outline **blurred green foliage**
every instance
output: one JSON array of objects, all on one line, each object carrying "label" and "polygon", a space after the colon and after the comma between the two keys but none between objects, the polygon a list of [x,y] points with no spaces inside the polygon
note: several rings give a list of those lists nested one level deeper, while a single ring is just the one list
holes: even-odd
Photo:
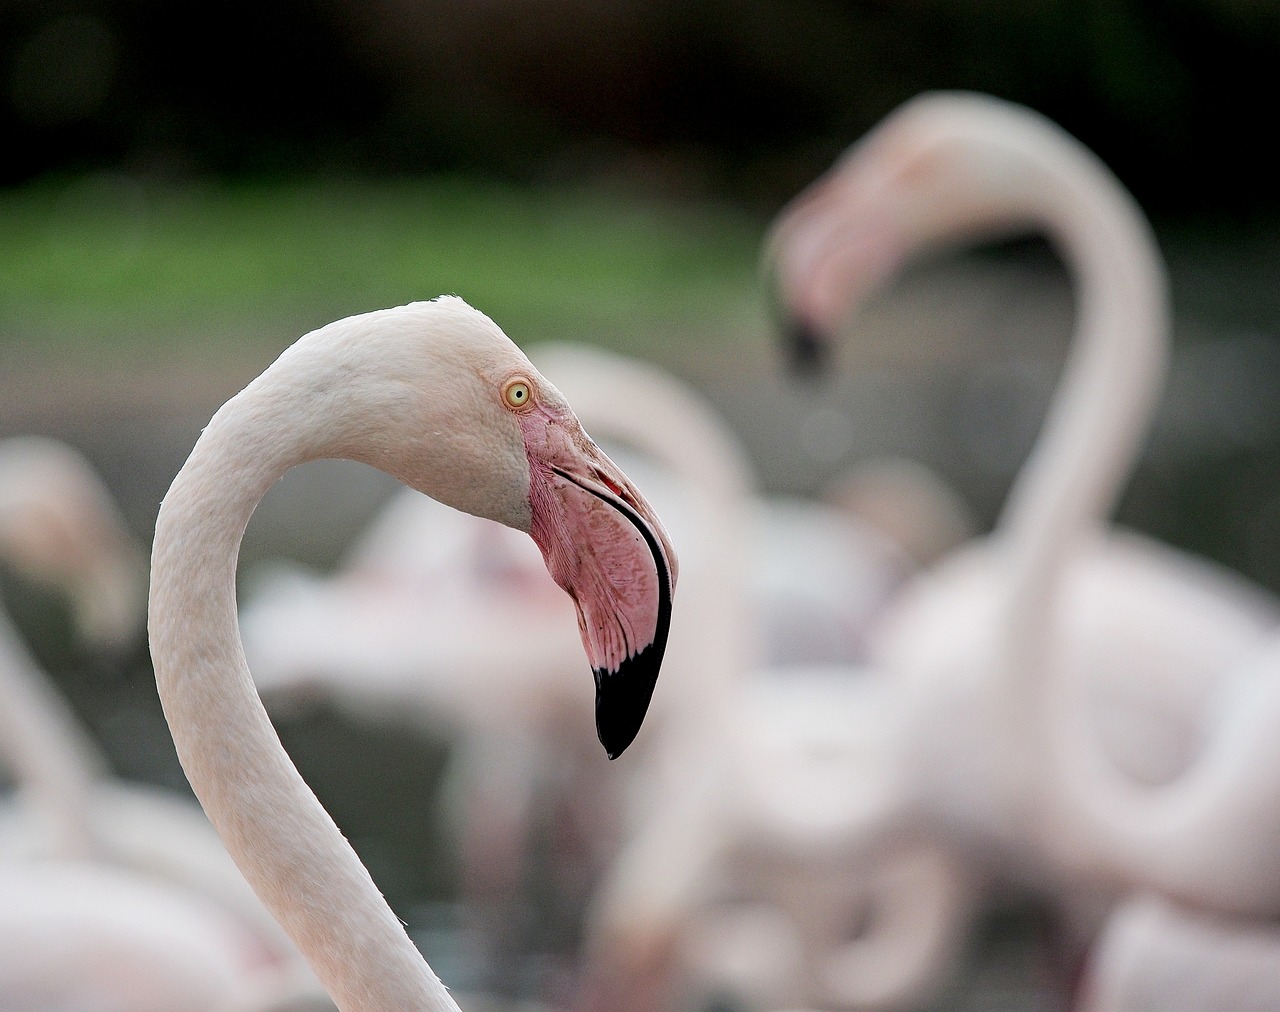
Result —
[{"label": "blurred green foliage", "polygon": [[448,178],[391,182],[320,181],[259,184],[151,184],[102,177],[30,186],[0,194],[0,345],[107,339],[123,345],[180,342],[185,334],[232,333],[240,326],[275,321],[297,333],[345,315],[448,293],[461,295],[499,320],[515,340],[584,339],[625,347],[630,339],[705,327],[721,333],[762,317],[755,269],[762,223],[727,206],[618,198],[600,189],[529,189]]}]

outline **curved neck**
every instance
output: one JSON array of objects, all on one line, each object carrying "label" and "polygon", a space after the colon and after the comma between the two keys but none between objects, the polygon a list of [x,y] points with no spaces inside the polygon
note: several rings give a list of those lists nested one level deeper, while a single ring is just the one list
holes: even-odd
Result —
[{"label": "curved neck", "polygon": [[1053,621],[1062,574],[1087,539],[1105,526],[1146,432],[1165,376],[1168,353],[1169,312],[1166,276],[1156,240],[1141,210],[1106,167],[1090,153],[1074,146],[1060,150],[1038,186],[1038,221],[1065,259],[1076,288],[1076,325],[1061,379],[1033,451],[1018,475],[995,529],[993,541],[1006,575],[1002,624],[997,639],[996,675],[1004,687],[1016,775],[1045,789],[1061,774],[1044,755],[1045,721],[1053,719],[1045,702],[1058,625]]},{"label": "curved neck", "polygon": [[1273,909],[1280,892],[1258,884],[1280,880],[1280,855],[1250,843],[1233,850],[1227,842],[1273,840],[1280,827],[1273,780],[1256,772],[1277,768],[1280,752],[1274,717],[1280,710],[1274,675],[1280,660],[1279,638],[1232,678],[1230,712],[1199,761],[1173,783],[1158,787],[1125,782],[1103,756],[1084,719],[1090,709],[1078,671],[1051,669],[1062,624],[1054,621],[1060,580],[1068,564],[1103,528],[1149,420],[1165,374],[1170,326],[1166,276],[1151,229],[1130,197],[1099,164],[1076,174],[1045,213],[1045,225],[1061,247],[1076,278],[1078,323],[1064,377],[1032,456],[1020,474],[997,527],[1010,575],[1000,660],[1013,692],[1016,739],[1031,775],[1048,771],[1040,786],[1056,803],[1041,826],[1052,851],[1072,863],[1095,863],[1196,902],[1209,902],[1241,910]]},{"label": "curved neck", "polygon": [[1145,435],[1165,376],[1168,354],[1169,309],[1166,278],[1160,253],[1149,225],[1134,201],[1101,163],[1079,151],[1069,172],[1047,174],[1041,191],[1040,223],[1061,253],[1075,282],[1076,321],[1067,362],[1033,452],[1019,472],[996,527],[1016,579],[1028,589],[1055,573],[1054,561],[1081,537],[1106,521]]},{"label": "curved neck", "polygon": [[[1280,906],[1280,849],[1273,845],[1280,836],[1280,726],[1280,634],[1267,634],[1231,672],[1222,674],[1227,690],[1209,739],[1190,767],[1169,783],[1156,786],[1125,781],[1078,726],[1055,745],[1068,754],[1070,774],[1059,787],[1071,808],[1070,819],[1048,829],[1064,858],[1094,872],[1144,884],[1187,901],[1229,911],[1272,916]],[[1056,703],[1074,715],[1086,707],[1084,687],[1064,678]]]},{"label": "curved neck", "polygon": [[262,901],[290,935],[342,1010],[456,1010],[457,1005],[415,948],[361,862],[287,756],[263,708],[245,662],[236,617],[235,574],[241,538],[255,506],[278,477],[295,464],[330,454],[323,438],[298,422],[310,415],[297,409],[299,399],[260,378],[215,414],[165,498],[157,520],[153,552],[149,626],[158,690],[181,763],[197,796],[233,858]]},{"label": "curved neck", "polygon": [[95,852],[90,817],[90,795],[106,771],[105,761],[63,700],[26,651],[6,617],[0,613],[0,757],[13,773],[18,787],[37,813],[49,821],[58,854],[81,856]]}]

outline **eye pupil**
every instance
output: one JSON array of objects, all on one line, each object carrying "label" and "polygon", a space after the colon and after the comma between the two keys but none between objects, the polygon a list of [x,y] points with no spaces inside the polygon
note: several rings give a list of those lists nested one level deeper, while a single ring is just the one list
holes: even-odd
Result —
[{"label": "eye pupil", "polygon": [[523,381],[516,381],[511,383],[506,387],[504,395],[508,404],[513,407],[521,407],[526,404],[532,394],[527,383]]}]

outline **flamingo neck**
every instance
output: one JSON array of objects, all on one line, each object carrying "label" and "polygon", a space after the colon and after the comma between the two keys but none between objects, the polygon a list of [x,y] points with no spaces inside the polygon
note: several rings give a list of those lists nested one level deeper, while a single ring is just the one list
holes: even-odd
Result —
[{"label": "flamingo neck", "polygon": [[[1229,685],[1210,740],[1191,766],[1172,781],[1156,786],[1131,782],[1120,777],[1081,726],[1054,745],[1068,753],[1063,762],[1072,775],[1063,778],[1060,792],[1071,807],[1072,821],[1055,829],[1063,854],[1087,870],[1140,882],[1187,902],[1245,914],[1271,916],[1280,908],[1280,852],[1273,843],[1280,837],[1280,806],[1277,802],[1275,769],[1280,769],[1280,734],[1276,730],[1280,709],[1280,685],[1275,676],[1280,664],[1280,636],[1272,635],[1223,679]],[[1085,709],[1079,685],[1065,684],[1061,694],[1072,715]]]},{"label": "flamingo neck", "polygon": [[1061,576],[1088,536],[1101,531],[1149,422],[1165,373],[1170,325],[1166,277],[1152,231],[1133,201],[1099,166],[1077,179],[1046,212],[1046,223],[1062,248],[1077,280],[1079,322],[1064,377],[1033,455],[1022,471],[997,528],[1012,570],[1002,662],[1012,690],[1023,755],[1057,804],[1041,826],[1052,852],[1070,863],[1134,876],[1193,902],[1208,902],[1246,912],[1271,911],[1280,900],[1280,888],[1260,888],[1259,881],[1280,881],[1280,859],[1264,844],[1244,849],[1241,860],[1223,859],[1223,840],[1273,840],[1280,831],[1280,807],[1274,803],[1274,781],[1255,772],[1276,767],[1280,753],[1273,714],[1280,713],[1280,698],[1273,675],[1280,656],[1280,638],[1265,648],[1231,679],[1234,691],[1214,739],[1195,765],[1172,783],[1158,787],[1126,783],[1108,763],[1082,719],[1088,709],[1075,672],[1051,670],[1058,627],[1052,620]]},{"label": "flamingo neck", "polygon": [[90,797],[104,774],[106,764],[92,741],[83,732],[72,712],[39,670],[4,615],[0,613],[0,758],[12,770],[20,790],[32,801],[34,810],[48,821],[58,855],[81,858],[95,852],[95,841],[89,817]]},{"label": "flamingo neck", "polygon": [[994,531],[1006,578],[1006,596],[997,647],[996,674],[1005,689],[1010,743],[1016,758],[1010,765],[1026,790],[1043,789],[1055,772],[1042,766],[1049,713],[1045,698],[1051,681],[1057,596],[1066,565],[1106,523],[1148,428],[1167,366],[1169,317],[1167,283],[1156,239],[1138,205],[1098,159],[1079,146],[1045,149],[1037,215],[1041,226],[1059,249],[1073,277],[1076,294],[1076,324],[1062,377],[1031,455],[1019,473]]},{"label": "flamingo neck", "polygon": [[1075,283],[1076,324],[1063,374],[1033,451],[1017,477],[996,527],[1017,578],[1030,586],[1056,570],[1052,563],[1081,537],[1105,524],[1148,428],[1167,369],[1169,317],[1167,283],[1157,242],[1140,208],[1103,165],[1081,150],[1061,170],[1047,174],[1041,191],[1040,222],[1063,256]]},{"label": "flamingo neck", "polygon": [[244,657],[236,615],[235,576],[240,543],[251,513],[267,490],[290,467],[344,447],[339,437],[321,437],[299,397],[289,397],[261,378],[216,413],[165,498],[157,520],[153,550],[149,626],[158,690],[181,763],[199,800],[242,873],[309,962],[340,1009],[372,1012],[458,1010],[452,998],[412,943],[353,850],[289,759],[260,701]]}]

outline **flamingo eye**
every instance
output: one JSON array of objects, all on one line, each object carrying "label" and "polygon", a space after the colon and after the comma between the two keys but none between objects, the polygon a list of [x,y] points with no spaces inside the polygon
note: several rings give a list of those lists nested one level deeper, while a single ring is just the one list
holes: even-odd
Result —
[{"label": "flamingo eye", "polygon": [[532,393],[530,383],[523,379],[518,378],[510,381],[504,386],[502,393],[503,398],[508,407],[515,409],[521,409],[531,403]]}]

